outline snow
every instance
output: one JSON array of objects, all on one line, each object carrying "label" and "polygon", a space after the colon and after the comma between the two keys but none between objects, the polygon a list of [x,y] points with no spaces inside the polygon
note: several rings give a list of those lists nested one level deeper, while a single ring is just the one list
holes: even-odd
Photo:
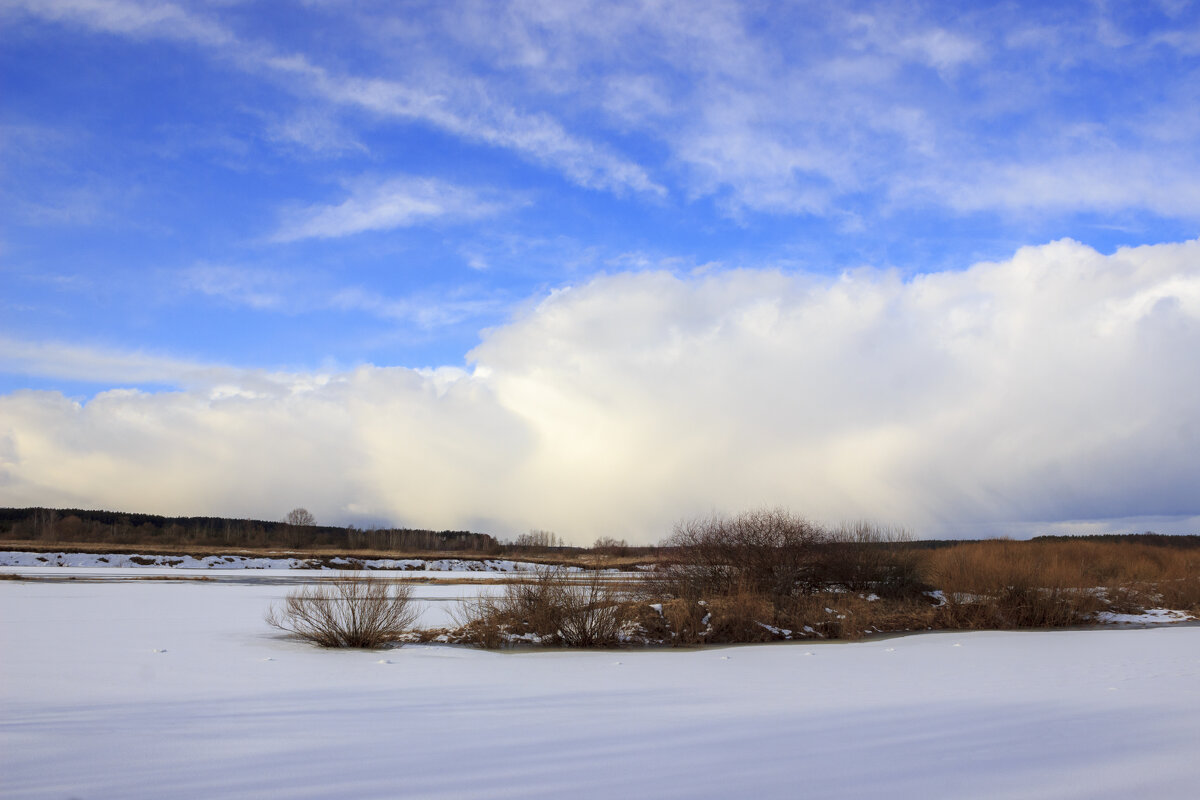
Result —
[{"label": "snow", "polygon": [[1109,624],[1131,624],[1146,625],[1167,624],[1183,622],[1194,618],[1190,615],[1183,611],[1160,608],[1147,609],[1139,614],[1123,614],[1111,612],[1102,612],[1096,615],[1098,622]]},{"label": "snow", "polygon": [[[429,644],[382,651],[324,651],[281,637],[262,621],[265,610],[284,596],[288,586],[257,580],[258,571],[242,582],[0,581],[0,796],[30,798],[246,797],[597,798],[840,798],[878,795],[894,798],[1192,798],[1200,772],[1193,750],[1200,737],[1200,628],[1190,623],[1156,628],[918,635],[847,644],[805,643],[688,650],[530,651],[491,652]],[[428,607],[488,586],[417,586]]]},{"label": "snow", "polygon": [[[538,565],[528,562],[518,562],[502,559],[467,559],[455,558],[433,559],[350,559],[336,557],[325,560],[310,558],[255,557],[238,555],[211,555],[198,558],[188,555],[105,554],[54,552],[2,551],[0,555],[0,567],[72,567],[94,569],[129,568],[138,569],[149,568],[242,570],[246,569],[287,570],[317,569],[334,570],[350,568],[374,570],[440,572],[519,572],[536,570]],[[578,571],[577,566],[568,569]]]}]

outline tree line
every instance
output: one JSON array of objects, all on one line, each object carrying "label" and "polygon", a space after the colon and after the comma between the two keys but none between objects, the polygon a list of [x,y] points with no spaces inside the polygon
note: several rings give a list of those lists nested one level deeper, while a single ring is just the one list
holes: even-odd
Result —
[{"label": "tree line", "polygon": [[95,510],[38,508],[0,508],[0,539],[55,544],[83,543],[107,545],[171,546],[302,549],[417,551],[459,551],[494,553],[500,547],[491,535],[466,531],[410,529],[366,529],[273,521],[216,517],[168,517],[156,515]]}]

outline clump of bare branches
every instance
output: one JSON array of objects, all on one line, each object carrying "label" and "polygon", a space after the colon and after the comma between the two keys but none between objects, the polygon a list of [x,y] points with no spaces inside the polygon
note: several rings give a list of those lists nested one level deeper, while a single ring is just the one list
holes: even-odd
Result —
[{"label": "clump of bare branches", "polygon": [[468,640],[483,647],[493,648],[515,641],[543,644],[559,644],[572,647],[596,647],[618,645],[620,630],[628,618],[628,608],[620,589],[598,570],[572,572],[561,568],[543,567],[525,580],[506,584],[502,593],[495,596],[480,596],[464,602],[460,608],[457,621]]},{"label": "clump of bare branches", "polygon": [[354,648],[373,648],[394,642],[413,626],[419,614],[419,608],[411,601],[412,585],[388,581],[354,572],[291,592],[285,600],[282,608],[272,607],[265,618],[268,624],[303,640],[325,647]]},{"label": "clump of bare branches", "polygon": [[828,540],[828,533],[818,525],[782,509],[764,509],[746,512],[733,517],[715,516],[682,521],[664,544],[675,549],[677,563],[666,571],[666,593],[678,597],[696,598],[750,592],[773,597],[812,592],[819,580],[820,545]]}]

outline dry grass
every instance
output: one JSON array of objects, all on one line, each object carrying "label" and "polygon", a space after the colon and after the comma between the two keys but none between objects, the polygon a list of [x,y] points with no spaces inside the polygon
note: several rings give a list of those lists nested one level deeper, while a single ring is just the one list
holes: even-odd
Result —
[{"label": "dry grass", "polygon": [[934,606],[929,598],[920,596],[874,599],[874,595],[845,592],[826,592],[795,599],[777,610],[776,625],[792,632],[793,637],[855,640],[871,634],[929,629],[934,626]]},{"label": "dry grass", "polygon": [[[738,571],[766,561],[740,562],[713,547],[711,564],[674,566],[675,572],[694,570],[702,577],[703,591],[687,580],[659,582],[654,588],[669,592],[658,617],[658,640],[678,644],[761,641],[773,638],[807,638],[852,639],[871,634],[926,629],[999,629],[1061,627],[1089,624],[1101,610],[1136,613],[1150,607],[1165,607],[1200,614],[1200,550],[1124,541],[972,541],[934,550],[879,539],[867,528],[865,537],[838,535],[817,546],[809,576],[820,570],[822,590],[797,582],[798,590],[777,593],[769,582],[737,583]],[[941,602],[928,589],[940,589]]]},{"label": "dry grass", "polygon": [[1023,542],[996,540],[966,543],[930,553],[926,569],[927,581],[942,590],[947,601],[938,611],[936,623],[939,627],[972,628],[1054,627],[1088,623],[1099,610],[1135,612],[1153,604],[1186,610],[1200,610],[1200,552],[1124,542],[1071,541]]},{"label": "dry grass", "polygon": [[928,565],[928,581],[943,592],[946,602],[938,610],[937,627],[970,628],[1060,627],[1086,623],[1106,605],[1088,578],[1086,561],[1071,557],[1056,546],[1050,551],[1027,542],[989,541],[956,546],[933,554]]}]

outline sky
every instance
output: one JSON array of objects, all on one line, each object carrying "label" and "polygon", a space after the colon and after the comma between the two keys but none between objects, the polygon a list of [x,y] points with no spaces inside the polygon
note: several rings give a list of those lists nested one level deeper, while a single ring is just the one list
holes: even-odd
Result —
[{"label": "sky", "polygon": [[323,524],[469,529],[504,537],[543,528],[581,545],[603,536],[654,543],[687,517],[778,505],[827,524],[868,519],[930,538],[1143,531],[1200,533],[1200,22],[1193,2],[933,3],[515,0],[511,2],[0,0],[0,503],[276,519],[303,505]]}]

